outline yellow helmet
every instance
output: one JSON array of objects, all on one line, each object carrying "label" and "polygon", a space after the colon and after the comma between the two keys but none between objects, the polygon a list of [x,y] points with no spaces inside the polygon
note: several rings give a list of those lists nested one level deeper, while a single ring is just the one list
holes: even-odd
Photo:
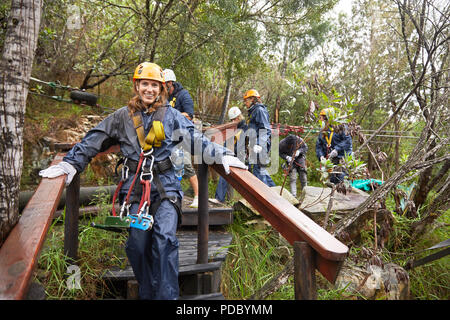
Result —
[{"label": "yellow helmet", "polygon": [[155,80],[164,83],[164,79],[163,72],[162,68],[158,65],[154,63],[148,62],[143,62],[136,67],[133,78],[133,82],[134,82],[138,79],[144,79]]},{"label": "yellow helmet", "polygon": [[319,115],[322,116],[326,116],[328,120],[329,118],[334,116],[335,110],[332,108],[326,108],[321,110]]},{"label": "yellow helmet", "polygon": [[260,98],[260,96],[258,92],[255,89],[251,89],[249,90],[245,93],[243,98],[244,100],[250,97],[255,97]]}]

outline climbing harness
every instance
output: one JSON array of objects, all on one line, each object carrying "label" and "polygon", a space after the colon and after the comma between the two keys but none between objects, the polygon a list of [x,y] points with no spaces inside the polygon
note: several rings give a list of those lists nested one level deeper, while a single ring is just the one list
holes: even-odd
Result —
[{"label": "climbing harness", "polygon": [[[115,168],[122,164],[121,179],[114,193],[112,204],[112,217],[105,218],[105,225],[94,225],[97,227],[114,231],[119,230],[123,230],[130,227],[146,231],[151,230],[154,223],[153,217],[162,201],[168,199],[174,206],[177,212],[179,218],[177,223],[181,224],[181,201],[175,196],[170,197],[166,193],[163,185],[159,177],[160,174],[172,169],[172,163],[169,158],[161,161],[155,161],[153,153],[155,147],[161,147],[162,142],[165,138],[164,128],[162,123],[167,107],[161,107],[157,109],[150,109],[149,112],[154,112],[149,132],[145,137],[141,111],[137,112],[132,116],[132,120],[135,127],[141,149],[138,161],[128,158],[121,159]],[[130,174],[134,174],[131,184],[120,210],[119,215],[116,214],[115,204],[120,190]],[[150,199],[152,182],[153,181],[160,196],[160,200],[153,202]],[[136,214],[131,214],[130,211],[131,204],[139,202],[139,206]],[[141,194],[141,198],[137,199],[133,195],[133,190],[137,190],[135,194]]]},{"label": "climbing harness", "polygon": [[[154,222],[153,216],[149,212],[151,201],[150,202],[151,183],[153,180],[153,173],[154,157],[152,154],[154,149],[150,149],[150,151],[146,153],[142,150],[140,154],[140,158],[136,169],[135,174],[125,200],[122,205],[119,216],[121,220],[128,219],[131,227],[143,230],[150,230]],[[142,195],[137,214],[130,214],[130,208],[132,203],[130,201],[131,194],[134,188],[138,175],[142,186]],[[147,167],[147,161],[151,164]],[[126,213],[126,217],[124,219],[124,213]],[[112,214],[115,215],[115,209]],[[114,202],[113,207],[114,209]]]},{"label": "climbing harness", "polygon": [[149,110],[155,112],[151,127],[149,132],[146,137],[144,133],[144,128],[142,120],[142,115],[140,111],[135,113],[132,118],[138,138],[141,147],[144,152],[149,152],[153,147],[161,147],[161,143],[165,138],[164,128],[162,122],[167,107],[161,107],[156,110]]}]

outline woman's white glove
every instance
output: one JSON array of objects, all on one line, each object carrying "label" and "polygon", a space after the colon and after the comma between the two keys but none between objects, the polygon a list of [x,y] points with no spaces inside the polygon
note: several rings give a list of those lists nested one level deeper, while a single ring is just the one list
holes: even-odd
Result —
[{"label": "woman's white glove", "polygon": [[297,158],[300,154],[300,150],[297,150],[294,156],[294,158]]},{"label": "woman's white glove", "polygon": [[292,160],[292,157],[288,156],[286,156],[286,160],[289,164]]},{"label": "woman's white glove", "polygon": [[329,158],[333,158],[338,156],[338,154],[337,150],[334,149],[330,152],[329,157]]},{"label": "woman's white glove", "polygon": [[254,153],[258,154],[259,153],[262,151],[262,147],[259,145],[254,145],[253,149]]},{"label": "woman's white glove", "polygon": [[236,157],[227,155],[224,155],[222,159],[222,164],[227,175],[230,174],[230,168],[228,167],[236,167],[240,168],[245,169],[247,170],[248,168],[245,164]]},{"label": "woman's white glove", "polygon": [[59,164],[51,166],[49,168],[39,171],[39,175],[45,178],[53,178],[66,174],[67,176],[65,182],[66,186],[70,184],[74,176],[77,172],[76,170],[71,164],[64,161],[61,161]]}]

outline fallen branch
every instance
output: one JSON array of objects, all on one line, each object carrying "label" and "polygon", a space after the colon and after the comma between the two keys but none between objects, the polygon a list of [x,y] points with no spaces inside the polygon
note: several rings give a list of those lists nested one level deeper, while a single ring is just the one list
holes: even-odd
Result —
[{"label": "fallen branch", "polygon": [[283,285],[287,282],[289,277],[293,274],[294,270],[294,259],[292,258],[286,265],[284,269],[277,275],[268,282],[259,290],[248,299],[251,300],[263,300],[275,292]]}]

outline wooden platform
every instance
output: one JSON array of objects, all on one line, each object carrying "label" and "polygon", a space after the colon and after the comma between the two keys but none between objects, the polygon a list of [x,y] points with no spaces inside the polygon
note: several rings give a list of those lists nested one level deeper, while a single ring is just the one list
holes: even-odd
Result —
[{"label": "wooden platform", "polygon": [[[197,232],[194,230],[178,230],[177,235],[179,242],[179,273],[180,299],[196,300],[199,299],[224,299],[220,292],[221,266],[228,252],[228,246],[231,244],[232,238],[230,234],[224,231],[210,231],[208,247],[209,262],[205,264],[196,264],[197,254]],[[102,278],[107,283],[109,288],[122,298],[131,299],[137,299],[137,283],[133,272],[131,266],[128,266],[124,269],[113,269],[106,271]]]}]

